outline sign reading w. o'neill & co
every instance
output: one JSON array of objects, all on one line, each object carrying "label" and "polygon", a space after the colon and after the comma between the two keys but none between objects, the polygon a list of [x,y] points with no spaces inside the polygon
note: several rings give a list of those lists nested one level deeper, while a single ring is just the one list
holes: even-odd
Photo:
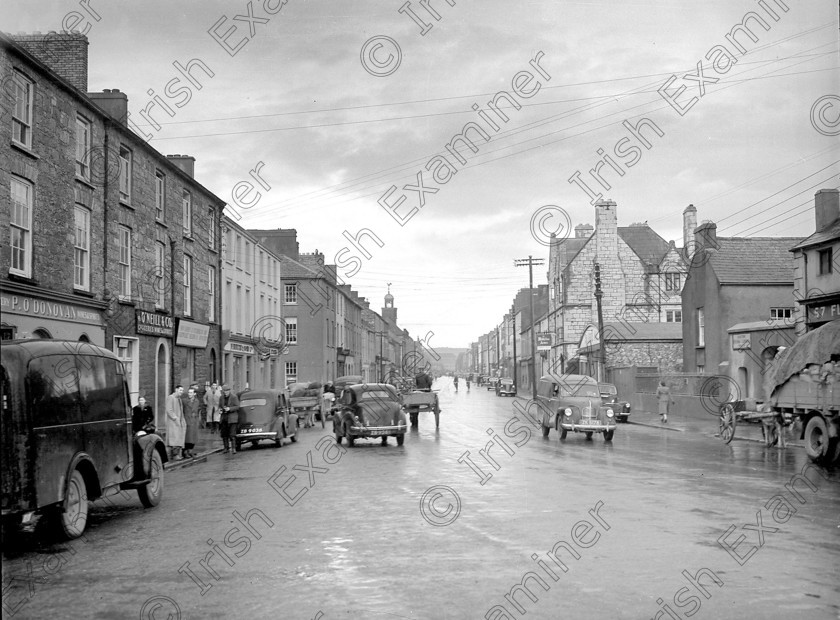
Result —
[{"label": "sign reading w. o'neill & co", "polygon": [[136,330],[138,334],[168,337],[171,338],[174,336],[174,319],[170,316],[140,310],[136,310]]}]

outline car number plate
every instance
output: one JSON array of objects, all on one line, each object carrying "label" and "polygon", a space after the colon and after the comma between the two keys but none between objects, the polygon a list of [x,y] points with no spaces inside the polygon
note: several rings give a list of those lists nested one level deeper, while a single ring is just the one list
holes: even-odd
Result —
[{"label": "car number plate", "polygon": [[600,420],[596,419],[592,419],[585,422],[585,424],[594,425],[599,425],[601,424]]}]

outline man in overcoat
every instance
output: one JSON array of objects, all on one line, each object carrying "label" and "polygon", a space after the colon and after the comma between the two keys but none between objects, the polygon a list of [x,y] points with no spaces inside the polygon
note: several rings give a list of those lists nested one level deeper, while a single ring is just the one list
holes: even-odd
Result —
[{"label": "man in overcoat", "polygon": [[221,434],[224,446],[224,453],[236,453],[236,442],[235,437],[238,431],[238,415],[240,407],[240,402],[235,393],[232,393],[229,385],[225,384],[222,388],[222,396],[220,400],[221,424]]},{"label": "man in overcoat", "polygon": [[182,399],[183,389],[182,385],[177,385],[173,393],[167,396],[165,405],[166,419],[166,441],[167,445],[170,449],[170,455],[173,460],[183,460],[182,453],[185,441],[186,423],[183,413]]}]

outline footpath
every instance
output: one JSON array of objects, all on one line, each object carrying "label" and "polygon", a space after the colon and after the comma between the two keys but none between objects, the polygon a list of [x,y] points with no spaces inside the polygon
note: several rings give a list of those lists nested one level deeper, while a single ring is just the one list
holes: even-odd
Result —
[{"label": "footpath", "polygon": [[196,455],[194,458],[179,460],[171,460],[164,465],[164,471],[191,466],[197,463],[206,462],[209,455],[215,453],[221,453],[223,450],[223,442],[218,430],[214,433],[208,428],[199,428],[198,433],[198,440],[192,451]]},{"label": "footpath", "polygon": [[[631,413],[628,420],[629,424],[659,428],[670,431],[681,432],[694,432],[713,437],[719,437],[719,417],[709,414],[705,416],[688,416],[678,413],[669,413],[667,423],[661,422],[659,413],[637,411]],[[733,441],[756,441],[764,444],[761,424],[737,423]],[[792,425],[785,428],[785,438],[788,446],[794,446],[803,447],[803,441],[799,439],[800,431],[798,425]]]}]

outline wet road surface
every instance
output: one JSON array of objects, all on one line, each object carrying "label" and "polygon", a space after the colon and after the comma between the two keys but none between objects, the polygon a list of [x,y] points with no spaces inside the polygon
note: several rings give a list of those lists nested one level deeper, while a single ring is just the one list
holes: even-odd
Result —
[{"label": "wet road surface", "polygon": [[134,493],[94,505],[87,534],[79,540],[61,544],[25,531],[4,543],[4,617],[27,618],[367,618],[459,619],[464,618],[659,618],[839,618],[840,610],[840,473],[809,467],[803,449],[780,450],[752,442],[724,443],[701,433],[680,433],[629,424],[620,425],[612,442],[571,433],[562,443],[554,430],[546,439],[523,418],[524,399],[499,398],[482,387],[456,393],[445,378],[441,384],[441,428],[436,433],[432,416],[423,417],[401,447],[371,440],[338,449],[327,428],[301,430],[298,443],[242,449],[236,456],[212,454],[206,462],[168,472],[163,504],[144,511]]}]

